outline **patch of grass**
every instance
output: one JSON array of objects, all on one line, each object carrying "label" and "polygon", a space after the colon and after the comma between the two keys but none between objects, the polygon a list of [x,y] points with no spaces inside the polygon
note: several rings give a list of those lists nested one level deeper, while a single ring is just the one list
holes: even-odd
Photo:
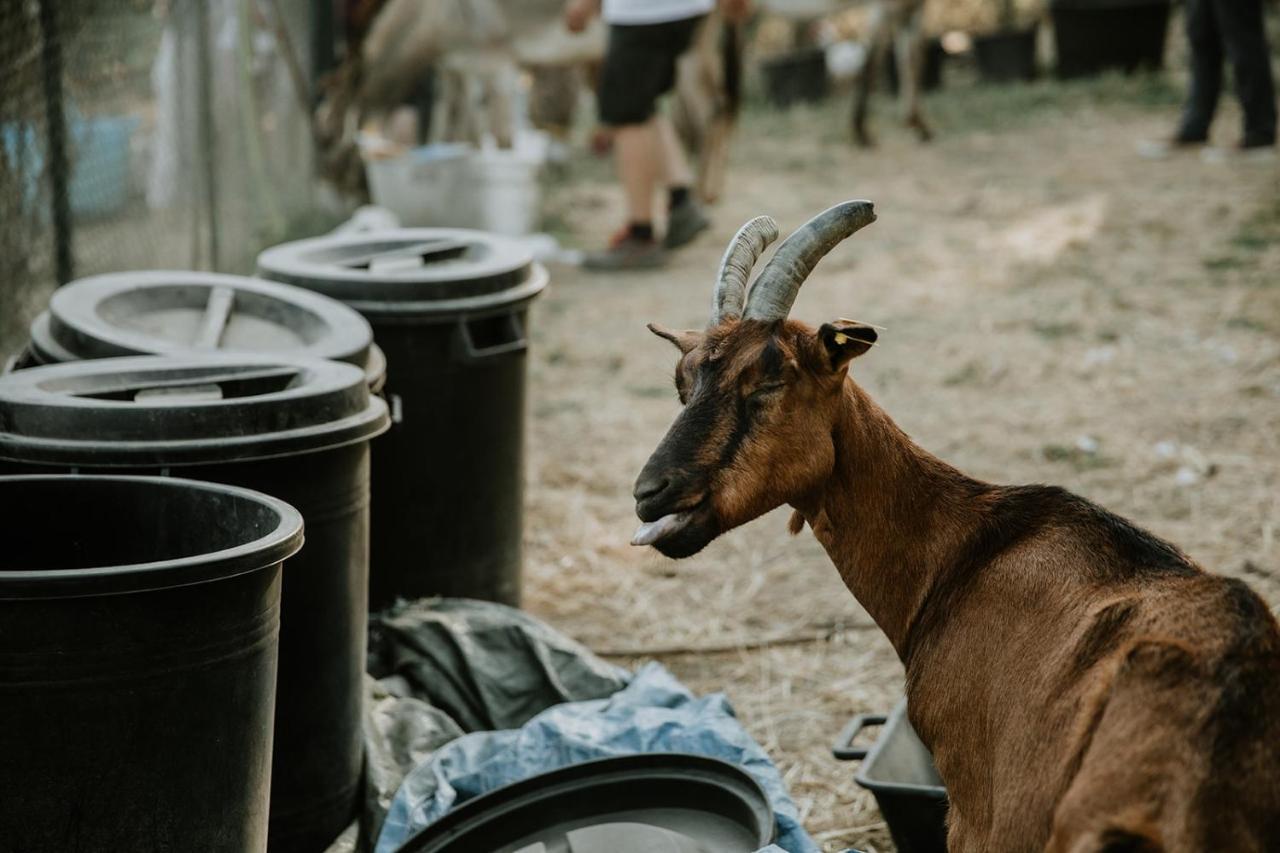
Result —
[{"label": "patch of grass", "polygon": [[1222,255],[1202,259],[1202,264],[1208,271],[1225,271],[1250,267],[1255,265],[1256,261],[1253,259],[1236,255]]},{"label": "patch of grass", "polygon": [[1266,332],[1270,330],[1267,324],[1256,319],[1244,316],[1236,316],[1229,319],[1226,324],[1227,328],[1242,329],[1259,332]]},{"label": "patch of grass", "polygon": [[1031,326],[1034,332],[1044,338],[1053,340],[1080,335],[1081,328],[1076,322],[1036,322]]},{"label": "patch of grass", "polygon": [[1181,94],[1164,75],[1155,73],[1127,75],[1113,73],[1092,78],[1070,81],[1042,80],[1020,85],[992,86],[976,81],[948,86],[926,99],[926,110],[944,132],[961,130],[999,131],[1026,125],[1039,119],[1047,112],[1064,113],[1086,108],[1117,106],[1147,110],[1166,110],[1180,104]]},{"label": "patch of grass", "polygon": [[1077,447],[1053,443],[1042,446],[1041,453],[1045,461],[1068,464],[1077,472],[1092,470],[1109,467],[1114,464],[1112,460],[1099,454],[1086,452]]}]

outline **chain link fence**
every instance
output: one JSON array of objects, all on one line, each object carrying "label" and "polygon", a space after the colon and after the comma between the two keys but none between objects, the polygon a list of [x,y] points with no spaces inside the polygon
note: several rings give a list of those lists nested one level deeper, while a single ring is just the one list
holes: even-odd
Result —
[{"label": "chain link fence", "polygon": [[70,279],[109,271],[164,268],[251,271],[257,250],[272,243],[321,230],[339,218],[339,203],[322,204],[315,176],[311,125],[316,45],[332,32],[329,3],[306,0],[0,0],[0,356],[22,346],[27,321],[42,307],[53,287]]}]

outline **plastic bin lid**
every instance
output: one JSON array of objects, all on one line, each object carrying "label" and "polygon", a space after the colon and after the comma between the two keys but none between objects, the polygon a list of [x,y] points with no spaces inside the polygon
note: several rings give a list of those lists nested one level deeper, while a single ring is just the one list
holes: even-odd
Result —
[{"label": "plastic bin lid", "polygon": [[366,315],[462,315],[494,310],[534,298],[545,286],[549,277],[542,265],[535,263],[530,252],[512,239],[484,232],[464,229],[420,228],[337,234],[287,243],[266,250],[258,256],[258,274],[266,278],[301,286],[340,300]]},{"label": "plastic bin lid", "polygon": [[0,458],[32,463],[92,467],[169,466],[217,463],[293,455],[327,449],[368,439],[388,429],[389,419],[386,403],[371,393],[359,368],[325,359],[212,353],[187,356],[148,356],[98,359],[35,367],[0,376]]},{"label": "plastic bin lid", "polygon": [[31,327],[32,345],[40,361],[63,361],[116,356],[224,351],[276,353],[326,358],[355,364],[373,371],[384,369],[380,355],[372,352],[372,330],[366,320],[346,306],[309,291],[259,279],[211,273],[171,271],[134,271],[86,277],[72,282],[53,293],[48,312],[38,317]]},{"label": "plastic bin lid", "polygon": [[643,753],[586,761],[539,774],[465,801],[406,841],[397,853],[469,853],[480,849],[500,853],[539,853],[566,850],[576,853],[623,853],[658,850],[727,853],[753,853],[773,841],[776,827],[772,806],[757,782],[740,767],[721,760],[687,753]]}]

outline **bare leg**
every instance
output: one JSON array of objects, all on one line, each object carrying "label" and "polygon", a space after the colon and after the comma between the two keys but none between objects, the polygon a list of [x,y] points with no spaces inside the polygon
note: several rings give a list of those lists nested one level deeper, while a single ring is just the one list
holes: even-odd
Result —
[{"label": "bare leg", "polygon": [[641,124],[626,125],[616,128],[614,139],[616,169],[625,193],[629,223],[653,223],[653,195],[658,180],[664,173],[662,154],[662,144],[654,119]]}]

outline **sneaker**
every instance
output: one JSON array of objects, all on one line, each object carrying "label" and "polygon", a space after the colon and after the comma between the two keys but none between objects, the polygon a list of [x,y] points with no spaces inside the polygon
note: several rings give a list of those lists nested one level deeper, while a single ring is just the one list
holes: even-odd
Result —
[{"label": "sneaker", "polygon": [[629,228],[625,227],[611,238],[608,248],[602,251],[588,253],[583,260],[583,267],[590,270],[603,271],[612,271],[650,269],[662,266],[665,261],[665,254],[661,246],[652,238],[641,238],[632,234]]},{"label": "sneaker", "polygon": [[1154,160],[1165,159],[1178,153],[1202,149],[1207,145],[1207,138],[1194,138],[1178,135],[1167,139],[1153,140],[1139,140],[1135,146],[1137,154],[1142,158]]},{"label": "sneaker", "polygon": [[690,198],[672,208],[668,215],[667,229],[663,243],[664,247],[669,250],[676,249],[689,243],[700,233],[709,227],[711,223],[697,202]]},{"label": "sneaker", "polygon": [[1206,148],[1201,155],[1203,161],[1207,163],[1220,164],[1232,162],[1253,163],[1267,163],[1276,159],[1276,146],[1274,141],[1266,142],[1255,142],[1246,140],[1238,143],[1234,146],[1229,148]]}]

